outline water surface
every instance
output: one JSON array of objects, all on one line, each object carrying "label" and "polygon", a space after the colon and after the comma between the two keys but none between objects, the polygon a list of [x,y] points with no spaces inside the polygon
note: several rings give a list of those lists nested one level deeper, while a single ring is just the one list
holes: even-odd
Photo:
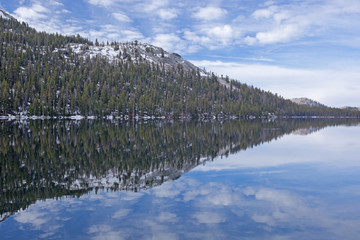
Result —
[{"label": "water surface", "polygon": [[360,140],[360,127],[357,121],[323,120],[281,120],[273,122],[262,121],[198,122],[160,122],[136,124],[104,121],[33,121],[24,123],[6,122],[1,123],[1,212],[0,239],[280,239],[357,239],[360,234],[360,174]]}]

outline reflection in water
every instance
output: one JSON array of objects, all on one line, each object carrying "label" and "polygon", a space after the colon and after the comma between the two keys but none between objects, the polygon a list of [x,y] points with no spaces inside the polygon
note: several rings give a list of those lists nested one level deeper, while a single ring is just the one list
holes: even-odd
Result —
[{"label": "reflection in water", "polygon": [[20,124],[6,122],[1,124],[1,177],[0,182],[2,193],[0,213],[3,219],[20,209],[24,209],[36,200],[70,195],[79,196],[95,188],[102,188],[132,190],[144,189],[159,185],[165,181],[175,179],[201,163],[220,155],[225,155],[266,142],[298,129],[319,129],[328,125],[337,125],[345,122],[336,120],[325,122],[321,120],[299,120],[297,121],[279,121],[271,122],[249,121],[217,122],[209,123],[181,122],[167,123],[161,122],[142,124],[121,124],[104,121],[83,121],[79,122],[65,121],[31,121],[26,124]]},{"label": "reflection in water", "polygon": [[[270,186],[247,184],[250,174],[243,172],[236,172],[236,180],[226,173],[213,174],[205,171],[194,171],[189,174],[194,178],[178,178],[201,163],[276,139],[288,133],[307,134],[316,131],[326,126],[343,124],[350,125],[356,123],[349,120],[307,120],[264,122],[259,121],[199,122],[190,122],[125,124],[102,121],[33,121],[23,124],[5,122],[1,124],[0,158],[1,168],[1,200],[0,213],[3,221],[20,209],[28,209],[7,220],[23,224],[30,224],[33,230],[42,230],[42,238],[54,237],[54,233],[64,228],[79,238],[81,234],[104,238],[148,238],[150,231],[152,237],[169,239],[184,238],[225,238],[229,236],[254,236],[255,231],[260,239],[276,229],[281,237],[287,236],[286,229],[297,229],[298,234],[304,229],[332,228],[338,236],[353,225],[358,224],[358,220],[340,221],[329,214],[321,203],[314,203],[299,193],[282,189],[276,189]],[[95,211],[95,221],[90,221],[80,227],[78,222],[89,211]],[[261,176],[276,174],[280,175],[285,174],[283,169],[264,169]],[[112,192],[98,191],[100,188],[115,190],[132,190],[128,191]],[[64,198],[59,201],[52,199],[63,196],[77,196],[82,198]],[[102,218],[104,213],[114,224],[106,224],[107,220]],[[30,205],[42,199],[49,199],[41,204]],[[309,230],[301,236],[312,238]],[[230,225],[229,221],[241,221]],[[57,238],[67,238],[60,234]],[[149,190],[137,192],[142,189]]]}]

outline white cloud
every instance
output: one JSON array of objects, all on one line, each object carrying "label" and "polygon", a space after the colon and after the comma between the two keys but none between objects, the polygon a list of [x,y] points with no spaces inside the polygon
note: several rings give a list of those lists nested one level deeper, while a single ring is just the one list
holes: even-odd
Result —
[{"label": "white cloud", "polygon": [[177,11],[174,9],[161,9],[157,11],[157,13],[160,18],[165,20],[169,20],[177,17],[178,15],[177,16]]},{"label": "white cloud", "polygon": [[[349,36],[339,36],[337,30],[342,29],[347,32],[351,31],[354,34],[352,30],[359,20],[360,9],[360,2],[351,0],[347,1],[329,1],[323,2],[305,1],[300,4],[294,4],[290,3],[282,5],[271,5],[265,8],[257,9],[252,13],[249,19],[245,22],[253,28],[248,30],[244,42],[250,45],[257,44],[272,44],[288,42],[310,36],[321,36],[325,35],[329,38],[338,41]],[[333,37],[338,36],[337,38]]]},{"label": "white cloud", "polygon": [[197,11],[192,14],[193,17],[200,20],[208,21],[215,20],[219,19],[223,17],[227,14],[227,11],[221,8],[209,6],[207,7],[198,9]]},{"label": "white cloud", "polygon": [[167,7],[169,5],[169,1],[167,0],[151,0],[149,1],[145,1],[139,4],[138,5],[137,7],[138,11],[142,12],[143,11],[153,13],[157,14],[156,13],[156,11],[160,10],[159,9]]},{"label": "white cloud", "polygon": [[181,52],[179,53],[186,52],[186,49],[187,45],[185,41],[181,39],[178,35],[171,33],[173,34],[157,34],[152,41],[152,44],[156,46],[160,46],[161,47],[167,51],[176,52]]},{"label": "white cloud", "polygon": [[126,15],[122,13],[118,12],[112,14],[118,21],[123,22],[132,22],[132,20]]},{"label": "white cloud", "polygon": [[65,14],[72,13],[70,11],[66,9],[61,9],[63,10],[56,12],[59,13],[67,13]]},{"label": "white cloud", "polygon": [[133,30],[121,30],[120,33],[121,39],[119,40],[125,41],[129,41],[140,40],[144,38],[144,36],[139,31]]},{"label": "white cloud", "polygon": [[88,3],[94,5],[104,7],[109,7],[113,5],[118,2],[126,2],[129,0],[88,0]]},{"label": "white cloud", "polygon": [[37,4],[34,4],[30,7],[20,7],[18,8],[14,11],[15,15],[16,18],[22,21],[27,21],[25,22],[32,21],[46,18],[47,17],[46,13],[49,13],[49,10],[40,4],[36,3]]},{"label": "white cloud", "polygon": [[212,224],[216,224],[221,223],[226,221],[226,218],[218,213],[210,212],[198,212],[193,215],[193,219],[194,217],[199,223]]},{"label": "white cloud", "polygon": [[188,44],[194,47],[194,51],[198,51],[202,47],[204,47],[211,50],[218,49],[231,45],[241,37],[240,32],[235,28],[228,24],[223,25],[211,26],[205,26],[203,25],[194,31],[185,30],[183,34],[183,38],[187,41]]},{"label": "white cloud", "polygon": [[212,43],[212,39],[208,36],[203,34],[201,35],[198,33],[190,31],[185,31],[184,34],[184,39],[189,41],[193,43],[198,43],[196,44],[207,46],[205,45],[210,45]]},{"label": "white cloud", "polygon": [[64,4],[54,0],[50,0],[49,2],[51,5],[58,6],[64,6]]},{"label": "white cloud", "polygon": [[264,9],[259,9],[255,11],[252,13],[252,17],[256,18],[254,19],[269,18],[274,15],[274,14],[277,9],[277,7],[275,6],[271,6],[271,7]]},{"label": "white cloud", "polygon": [[287,42],[302,35],[301,29],[298,25],[292,24],[288,24],[286,25],[278,26],[278,27],[269,31],[263,32],[258,32],[256,35],[255,39],[261,44],[267,44],[278,43]]},{"label": "white cloud", "polygon": [[236,34],[234,29],[229,25],[225,25],[223,26],[219,26],[212,28],[208,30],[208,36],[214,40],[219,42],[223,45],[225,46],[232,42],[233,39]]},{"label": "white cloud", "polygon": [[312,34],[312,31],[309,31],[309,27],[315,22],[311,20],[312,17],[309,12],[303,12],[303,9],[292,6],[288,6],[288,8],[275,6],[269,6],[271,7],[256,10],[252,13],[251,17],[256,21],[251,24],[257,24],[257,27],[252,31],[255,31],[254,38],[250,35],[244,37],[244,42],[250,45],[259,44],[272,44],[289,42],[289,41],[300,38],[304,36]]},{"label": "white cloud", "polygon": [[115,25],[109,24],[105,25],[104,25],[98,30],[91,30],[87,32],[84,32],[84,35],[89,37],[91,39],[98,39],[98,41],[102,42],[102,41],[106,43],[108,41],[126,42],[128,41],[130,42],[136,40],[141,40],[145,37],[140,32],[135,29],[122,29]]},{"label": "white cloud", "polygon": [[69,10],[65,9],[63,4],[59,2],[51,0],[42,2],[34,1],[28,6],[21,6],[14,10],[14,16],[21,21],[25,21],[32,27],[33,27],[39,31],[45,31],[49,33],[59,33],[69,35],[75,35],[78,33],[82,33],[83,28],[79,22],[67,17],[65,21],[62,15],[71,13]]},{"label": "white cloud", "polygon": [[196,65],[200,67],[204,67],[208,70],[219,74],[227,75],[232,78],[256,87],[276,93],[286,98],[305,97],[313,99],[329,106],[339,107],[351,105],[355,106],[359,105],[360,88],[358,88],[358,76],[360,76],[360,71],[357,69],[345,69],[341,70],[331,69],[305,69],[287,68],[279,66],[258,64],[245,64],[232,62],[210,61],[191,61]]}]

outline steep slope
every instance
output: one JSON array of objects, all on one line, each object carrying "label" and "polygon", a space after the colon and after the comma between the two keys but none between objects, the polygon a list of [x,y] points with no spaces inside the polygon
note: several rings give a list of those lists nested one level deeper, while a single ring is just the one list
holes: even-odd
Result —
[{"label": "steep slope", "polygon": [[15,20],[15,18],[13,17],[5,11],[0,9],[0,17],[3,19],[10,20],[11,19]]},{"label": "steep slope", "polygon": [[[182,58],[179,54],[175,53],[170,53],[165,51],[161,48],[148,44],[136,41],[129,43],[118,43],[114,42],[108,45],[100,44],[96,45],[82,44],[69,44],[70,48],[77,54],[80,56],[93,58],[99,55],[108,59],[110,63],[115,63],[121,60],[127,62],[132,62],[136,64],[147,62],[161,65],[168,69],[178,65],[179,63],[185,71],[200,71],[203,76],[208,76],[209,74]],[[65,51],[68,49],[64,48],[61,50]]]},{"label": "steep slope", "polygon": [[48,117],[61,117],[80,114],[84,116],[112,116],[124,119],[149,117],[158,118],[239,118],[279,116],[307,116],[311,115],[334,116],[356,116],[359,112],[336,109],[323,109],[297,105],[276,95],[233,80],[223,79],[205,72],[182,58],[179,54],[166,52],[161,48],[137,42],[125,43],[95,44],[79,36],[65,36],[36,31],[25,23],[21,23],[2,12],[5,17],[0,19],[0,90],[1,94],[0,115],[32,115]]}]

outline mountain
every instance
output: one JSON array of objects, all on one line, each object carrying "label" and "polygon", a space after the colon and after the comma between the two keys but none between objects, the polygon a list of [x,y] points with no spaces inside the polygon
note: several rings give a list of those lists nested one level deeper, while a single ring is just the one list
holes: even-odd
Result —
[{"label": "mountain", "polygon": [[304,98],[295,98],[291,99],[291,101],[297,104],[301,105],[305,105],[311,107],[324,107],[324,108],[328,107],[316,101],[306,98],[302,97]]},{"label": "mountain", "polygon": [[354,107],[346,106],[341,108],[342,109],[349,110],[360,111],[360,107]]},{"label": "mountain", "polygon": [[18,115],[35,118],[39,117],[46,118],[50,117],[62,118],[77,115],[88,117],[114,117],[124,119],[157,118],[222,118],[237,118],[305,116],[349,116],[354,117],[359,115],[358,111],[324,108],[312,108],[296,104],[277,95],[227,78],[222,78],[204,71],[185,60],[179,54],[167,52],[161,48],[136,41],[129,43],[94,43],[79,36],[66,36],[37,31],[26,24],[18,21],[2,10],[0,22],[0,90],[1,94],[0,105],[0,115],[4,118]]},{"label": "mountain", "polygon": [[13,17],[5,11],[0,9],[0,18],[8,20],[12,19],[15,20],[15,18]]},{"label": "mountain", "polygon": [[[170,53],[165,51],[161,48],[148,44],[136,41],[131,43],[120,43],[102,44],[93,45],[72,43],[68,45],[72,50],[75,53],[80,56],[85,57],[89,56],[91,58],[95,57],[99,55],[107,59],[111,63],[115,63],[121,60],[127,62],[133,61],[136,64],[140,64],[144,62],[159,64],[163,65],[165,68],[169,69],[180,64],[185,71],[200,71],[202,76],[208,76],[209,74],[195,66],[191,63],[183,59],[179,54],[175,53]],[[66,48],[65,48],[59,50],[65,51],[68,49]]]}]

